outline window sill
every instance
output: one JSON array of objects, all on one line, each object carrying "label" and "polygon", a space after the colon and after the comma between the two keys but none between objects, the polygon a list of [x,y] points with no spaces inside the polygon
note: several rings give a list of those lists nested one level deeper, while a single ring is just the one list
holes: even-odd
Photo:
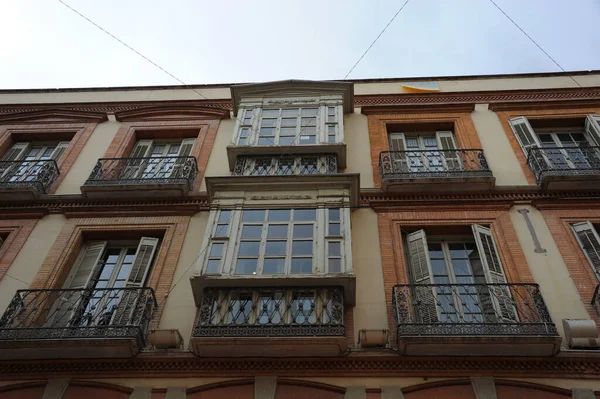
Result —
[{"label": "window sill", "polygon": [[344,301],[346,305],[354,306],[356,299],[356,277],[352,274],[340,274],[314,275],[270,275],[266,276],[248,275],[196,275],[191,278],[192,289],[196,306],[200,306],[204,289],[216,287],[222,288],[245,287],[293,287],[297,286],[304,287],[333,287],[338,286],[344,288]]},{"label": "window sill", "polygon": [[230,170],[233,171],[235,166],[236,160],[238,156],[267,155],[278,155],[287,154],[292,155],[315,154],[333,154],[337,155],[338,168],[346,168],[346,155],[347,151],[345,143],[325,143],[323,144],[299,145],[259,145],[228,145],[227,148],[228,161]]}]

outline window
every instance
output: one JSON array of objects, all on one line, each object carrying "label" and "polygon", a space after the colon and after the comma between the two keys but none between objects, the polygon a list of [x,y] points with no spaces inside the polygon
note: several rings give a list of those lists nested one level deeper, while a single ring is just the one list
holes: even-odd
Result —
[{"label": "window", "polygon": [[204,274],[270,275],[285,275],[343,273],[352,269],[346,252],[349,248],[346,223],[349,217],[349,210],[336,208],[326,209],[310,209],[267,209],[225,210],[217,211],[213,216],[212,228],[208,242],[203,267]]},{"label": "window", "polygon": [[151,237],[142,237],[138,242],[126,242],[94,241],[86,243],[63,285],[63,289],[68,289],[68,295],[62,295],[63,303],[56,303],[48,319],[52,327],[67,326],[80,326],[124,324],[132,314],[137,296],[136,288],[144,287],[152,264],[159,240]]},{"label": "window", "polygon": [[584,127],[533,128],[526,117],[519,117],[510,119],[509,123],[529,162],[534,162],[534,166],[539,167],[538,164],[542,164],[544,169],[580,169],[597,168],[600,162],[600,119],[600,115],[587,115]]},{"label": "window", "polygon": [[597,230],[591,222],[587,221],[573,224],[572,227],[574,233],[581,248],[594,272],[600,280],[600,237]]},{"label": "window", "polygon": [[427,237],[423,229],[407,235],[407,257],[409,261],[410,276],[415,287],[417,300],[422,301],[421,316],[423,322],[435,323],[439,322],[450,323],[479,323],[518,320],[515,308],[500,259],[490,229],[484,226],[472,225],[473,236],[467,237],[460,236],[450,237]]},{"label": "window", "polygon": [[437,132],[399,133],[390,133],[389,138],[391,159],[395,170],[399,172],[409,172],[413,173],[424,172],[438,172],[450,170],[462,170],[462,163],[452,131],[439,131]]},{"label": "window", "polygon": [[196,139],[184,139],[176,141],[138,140],[135,145],[127,162],[122,179],[145,179],[177,177],[183,176],[183,169],[186,164],[184,158],[190,155]]},{"label": "window", "polygon": [[68,146],[70,142],[17,142],[5,153],[0,164],[0,175],[3,181],[17,182],[21,182],[38,180],[40,172],[52,166],[46,161],[53,160],[58,160]]},{"label": "window", "polygon": [[274,108],[267,107],[261,108],[240,108],[239,113],[240,117],[236,131],[235,139],[236,145],[257,145],[261,146],[280,145],[304,145],[333,143],[342,142],[341,124],[340,117],[342,113],[341,103],[335,106],[329,105],[318,106],[315,101],[315,105],[294,106]]}]

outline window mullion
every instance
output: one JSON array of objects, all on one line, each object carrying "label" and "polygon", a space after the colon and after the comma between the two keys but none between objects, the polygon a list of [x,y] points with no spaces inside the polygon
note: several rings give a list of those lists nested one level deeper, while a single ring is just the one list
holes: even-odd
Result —
[{"label": "window mullion", "polygon": [[328,271],[325,247],[327,240],[326,241],[327,230],[327,208],[319,207],[316,211],[316,219],[313,223],[314,227],[313,232],[313,272],[315,274],[324,274]]},{"label": "window mullion", "polygon": [[267,234],[268,226],[269,212],[268,209],[265,213],[266,219],[262,223],[262,228],[261,237],[259,245],[259,258],[258,258],[256,274],[261,276],[263,273],[265,256],[266,248]]},{"label": "window mullion", "polygon": [[294,225],[294,220],[293,209],[289,212],[291,213],[290,218],[291,219],[288,223],[288,227],[286,245],[286,255],[284,263],[284,275],[290,275],[291,273],[292,246]]},{"label": "window mullion", "polygon": [[236,209],[232,210],[230,218],[230,223],[228,235],[228,244],[231,242],[231,235],[235,233],[235,244],[226,246],[226,252],[224,261],[223,266],[223,270],[222,274],[233,274],[235,270],[236,256],[241,238],[241,219],[242,209]]},{"label": "window mullion", "polygon": [[283,108],[280,108],[278,117],[276,121],[275,134],[275,144],[279,145],[280,139],[280,133],[282,121]]}]

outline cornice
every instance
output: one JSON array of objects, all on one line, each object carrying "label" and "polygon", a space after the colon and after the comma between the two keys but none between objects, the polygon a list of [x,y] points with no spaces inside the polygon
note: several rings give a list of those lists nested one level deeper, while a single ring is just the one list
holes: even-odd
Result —
[{"label": "cornice", "polygon": [[420,377],[433,374],[437,377],[491,376],[498,377],[522,377],[539,378],[557,376],[564,378],[583,378],[596,379],[600,377],[600,359],[587,357],[507,358],[476,357],[443,358],[391,356],[353,356],[333,358],[244,358],[240,359],[220,358],[197,358],[187,354],[167,357],[147,357],[141,356],[128,360],[92,360],[10,361],[0,362],[0,380],[19,380],[68,377],[72,378],[151,377],[214,377],[227,375],[229,377],[250,377],[258,375],[277,375],[281,377],[337,377],[358,376],[397,377]]},{"label": "cornice", "polygon": [[63,123],[92,122],[99,123],[107,120],[107,113],[94,110],[83,110],[58,108],[54,108],[31,110],[23,110],[19,112],[9,113],[2,113],[0,110],[0,123]]},{"label": "cornice", "polygon": [[229,111],[225,109],[193,105],[173,105],[171,106],[155,106],[119,111],[115,112],[115,118],[121,122],[138,121],[165,120],[185,120],[208,119],[224,119],[229,117]]},{"label": "cornice", "polygon": [[449,103],[446,104],[442,103],[437,103],[415,104],[405,103],[407,104],[384,105],[378,106],[363,106],[361,109],[361,113],[367,115],[376,114],[405,113],[442,113],[446,112],[450,113],[469,113],[473,111],[475,107],[475,103],[461,103],[457,104]]}]

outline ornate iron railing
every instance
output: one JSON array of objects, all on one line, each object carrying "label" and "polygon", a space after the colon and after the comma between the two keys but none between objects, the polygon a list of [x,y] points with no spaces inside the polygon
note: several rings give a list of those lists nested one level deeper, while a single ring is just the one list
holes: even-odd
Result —
[{"label": "ornate iron railing", "polygon": [[527,160],[528,165],[534,174],[539,185],[545,176],[568,176],[583,175],[600,174],[600,146],[587,146],[575,147],[533,148],[529,148]]},{"label": "ornate iron railing", "polygon": [[557,330],[551,319],[537,284],[414,284],[412,285],[397,285],[393,287],[392,300],[398,336],[446,335],[508,335],[512,336],[527,335],[557,335]]},{"label": "ornate iron railing", "polygon": [[600,284],[596,286],[592,299],[591,303],[592,307],[596,310],[597,313],[600,317]]},{"label": "ornate iron railing", "polygon": [[344,336],[344,311],[343,290],[339,288],[221,288],[205,290],[194,330],[194,337],[217,337],[316,336]]},{"label": "ornate iron railing", "polygon": [[191,190],[197,173],[197,163],[195,157],[188,156],[186,157],[156,157],[134,158],[107,158],[99,159],[95,167],[84,185],[140,184],[187,184]]},{"label": "ornate iron railing", "polygon": [[153,290],[149,288],[108,288],[104,289],[78,289],[18,290],[10,304],[0,320],[0,340],[21,340],[115,338],[131,337],[136,339],[140,347],[144,345],[149,323],[157,305]]},{"label": "ornate iron railing", "polygon": [[322,174],[332,174],[337,173],[337,155],[317,155],[311,156],[305,155],[293,157],[288,156],[284,157],[275,156],[271,157],[267,157],[261,156],[257,157],[243,156],[237,158],[233,174],[240,176],[257,176],[280,175],[299,175]]},{"label": "ornate iron railing", "polygon": [[52,184],[59,176],[59,170],[55,160],[38,160],[36,161],[0,161],[0,187],[18,188],[35,187],[42,193],[46,193]]},{"label": "ornate iron railing", "polygon": [[400,179],[435,178],[479,177],[492,175],[482,149],[460,149],[458,150],[428,150],[406,151],[384,151],[380,153],[380,159],[379,163],[382,179]]}]

